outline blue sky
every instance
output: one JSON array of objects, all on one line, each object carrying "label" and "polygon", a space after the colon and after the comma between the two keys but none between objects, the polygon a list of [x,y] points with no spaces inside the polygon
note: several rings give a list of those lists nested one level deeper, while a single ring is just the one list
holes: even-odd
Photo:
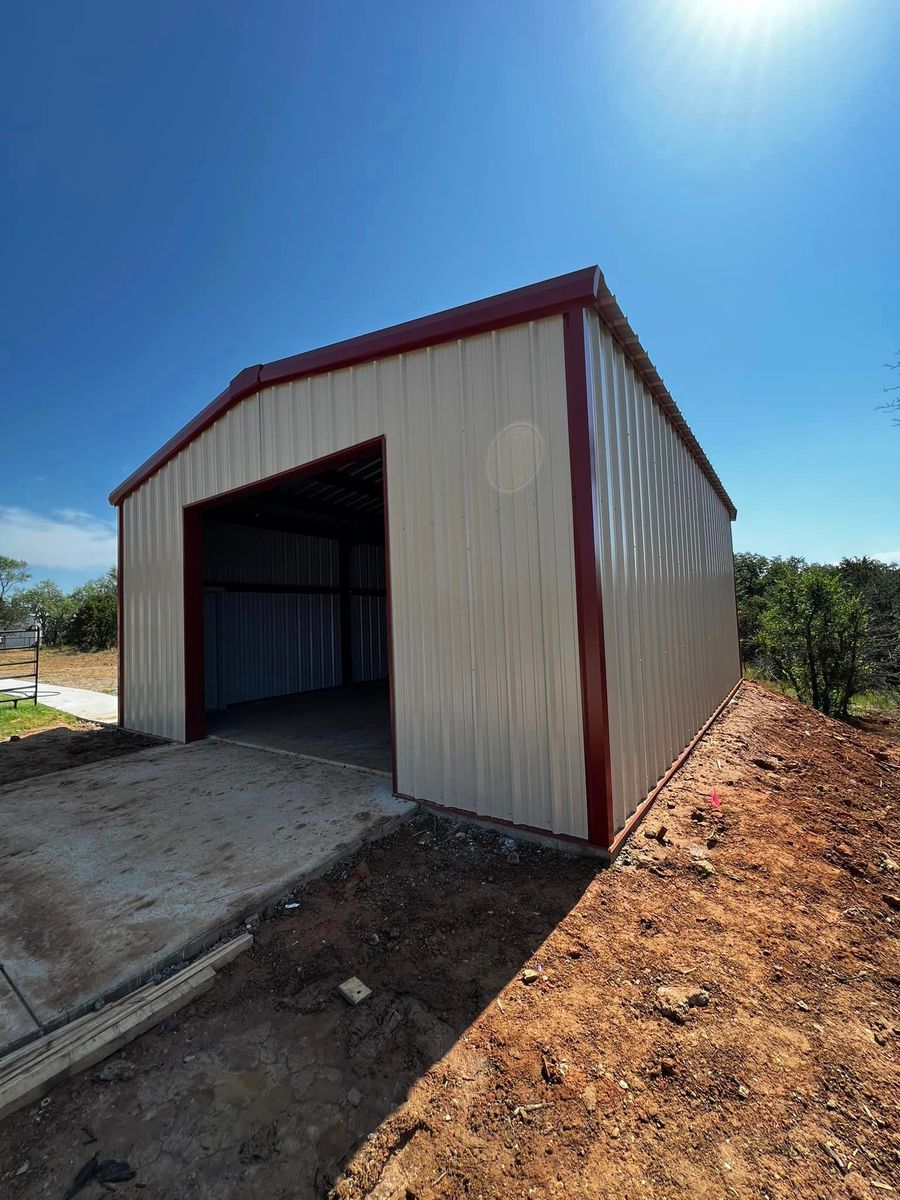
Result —
[{"label": "blue sky", "polygon": [[30,559],[36,575],[70,585],[112,564],[114,517],[106,493],[220,390],[240,368],[597,262],[739,507],[735,547],[828,560],[851,554],[900,555],[900,431],[877,408],[900,342],[897,125],[900,6],[893,0],[575,0],[567,4],[197,3],[18,6],[7,13],[0,221],[4,237],[0,362],[4,440],[0,551]]}]

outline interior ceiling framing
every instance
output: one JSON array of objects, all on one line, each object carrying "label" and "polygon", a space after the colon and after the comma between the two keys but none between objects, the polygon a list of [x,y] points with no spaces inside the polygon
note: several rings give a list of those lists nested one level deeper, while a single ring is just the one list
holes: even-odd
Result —
[{"label": "interior ceiling framing", "polygon": [[367,543],[384,543],[383,465],[379,455],[374,457],[284,482],[266,490],[228,501],[209,509],[203,516],[208,521]]}]

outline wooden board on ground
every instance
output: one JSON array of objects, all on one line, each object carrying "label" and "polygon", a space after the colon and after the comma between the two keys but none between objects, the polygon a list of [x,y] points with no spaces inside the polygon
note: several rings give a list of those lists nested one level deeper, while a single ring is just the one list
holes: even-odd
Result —
[{"label": "wooden board on ground", "polygon": [[159,984],[146,985],[117,1002],[72,1022],[13,1053],[0,1062],[0,1120],[44,1095],[56,1084],[92,1066],[121,1048],[211,987],[215,977],[215,967],[223,967],[252,943],[250,934],[243,935],[212,950]]}]

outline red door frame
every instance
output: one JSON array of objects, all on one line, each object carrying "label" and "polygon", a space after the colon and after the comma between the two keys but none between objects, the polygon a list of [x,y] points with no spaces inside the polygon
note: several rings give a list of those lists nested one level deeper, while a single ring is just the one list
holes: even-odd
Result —
[{"label": "red door frame", "polygon": [[305,477],[379,455],[382,461],[385,551],[385,579],[388,656],[388,680],[392,759],[392,791],[397,792],[396,738],[394,704],[394,667],[386,440],[383,435],[242,486],[183,507],[183,546],[185,742],[200,740],[206,736],[204,685],[202,516],[205,511],[238,497],[266,491],[282,482]]}]

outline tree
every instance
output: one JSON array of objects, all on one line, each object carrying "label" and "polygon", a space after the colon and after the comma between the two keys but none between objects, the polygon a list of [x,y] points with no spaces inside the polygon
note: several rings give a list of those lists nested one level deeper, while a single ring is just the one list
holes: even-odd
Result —
[{"label": "tree", "polygon": [[117,630],[117,582],[115,569],[111,569],[105,576],[88,582],[73,591],[71,598],[74,608],[67,626],[67,642],[79,650],[95,650],[108,649],[116,644]]},{"label": "tree", "polygon": [[[893,416],[895,424],[900,424],[900,398],[896,395],[892,395],[892,399],[877,407]],[[900,384],[883,388],[886,394],[892,394],[900,392]],[[885,365],[891,370],[900,373],[900,358],[899,360]]]},{"label": "tree", "polygon": [[0,555],[0,628],[10,628],[22,622],[26,617],[26,613],[17,596],[13,596],[13,589],[20,587],[31,578],[27,562]]},{"label": "tree", "polygon": [[847,586],[860,595],[865,605],[869,620],[868,633],[871,685],[880,691],[900,691],[900,566],[864,557],[843,559],[836,570]]},{"label": "tree", "polygon": [[734,572],[739,632],[743,660],[748,663],[758,663],[760,649],[759,638],[762,614],[765,608],[766,584],[769,567],[769,559],[762,555],[750,553],[741,553],[734,556]]},{"label": "tree", "polygon": [[771,590],[783,573],[798,569],[805,564],[801,558],[768,558],[762,555],[744,552],[734,555],[735,587],[742,658],[745,663],[757,666],[763,666],[763,650],[761,642],[761,623]]},{"label": "tree", "polygon": [[49,580],[44,580],[21,593],[17,597],[40,624],[43,643],[49,646],[57,646],[66,643],[69,623],[75,608],[73,600],[62,591],[57,584]]},{"label": "tree", "polygon": [[835,569],[794,563],[781,563],[761,618],[760,640],[763,653],[775,678],[793,687],[799,699],[830,715],[846,716],[852,696],[864,688],[868,673],[868,616],[862,597],[848,587]]}]

